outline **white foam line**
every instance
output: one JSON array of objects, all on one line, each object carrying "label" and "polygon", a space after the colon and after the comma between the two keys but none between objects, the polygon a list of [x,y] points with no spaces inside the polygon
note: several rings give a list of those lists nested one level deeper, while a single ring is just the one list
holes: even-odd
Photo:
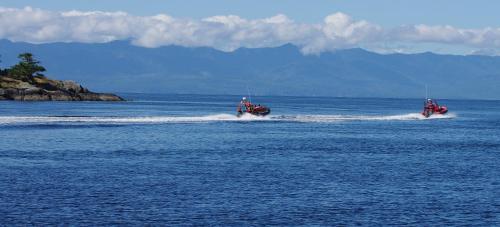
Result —
[{"label": "white foam line", "polygon": [[443,115],[436,115],[426,118],[418,113],[412,113],[410,114],[381,116],[359,115],[291,115],[271,116],[263,117],[246,114],[240,117],[229,114],[221,114],[202,116],[162,116],[140,117],[91,117],[51,116],[0,116],[0,124],[36,124],[59,123],[73,123],[108,124],[136,124],[149,123],[153,124],[170,123],[191,123],[237,121],[274,121],[297,122],[322,122],[326,123],[344,121],[403,121],[418,120],[441,119],[447,119],[457,117],[453,114]]},{"label": "white foam line", "polygon": [[218,115],[198,116],[189,117],[179,116],[162,116],[140,117],[82,117],[60,116],[55,117],[47,116],[0,116],[0,124],[9,124],[32,123],[167,123],[200,122],[223,121],[259,121],[268,120],[271,118],[248,115],[244,115],[240,117],[228,114],[216,114]]},{"label": "white foam line", "polygon": [[325,122],[348,121],[402,121],[421,120],[444,119],[449,119],[457,117],[455,114],[437,115],[433,115],[428,118],[424,117],[422,114],[418,113],[410,113],[412,114],[394,115],[381,116],[359,115],[299,115],[293,118],[297,121],[304,122]]}]

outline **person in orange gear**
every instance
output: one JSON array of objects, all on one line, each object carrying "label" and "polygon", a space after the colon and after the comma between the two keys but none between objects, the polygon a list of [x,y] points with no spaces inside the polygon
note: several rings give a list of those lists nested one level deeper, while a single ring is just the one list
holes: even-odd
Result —
[{"label": "person in orange gear", "polygon": [[436,103],[438,102],[434,100],[433,103],[433,111],[436,112],[440,112],[440,107],[438,103]]},{"label": "person in orange gear", "polygon": [[430,99],[427,99],[427,102],[425,103],[424,110],[424,115],[428,116],[434,113],[436,108],[436,104]]},{"label": "person in orange gear", "polygon": [[253,112],[254,106],[250,101],[248,101],[246,97],[243,97],[240,103],[240,107],[241,109],[241,105],[244,105],[246,110],[246,112],[250,113]]}]

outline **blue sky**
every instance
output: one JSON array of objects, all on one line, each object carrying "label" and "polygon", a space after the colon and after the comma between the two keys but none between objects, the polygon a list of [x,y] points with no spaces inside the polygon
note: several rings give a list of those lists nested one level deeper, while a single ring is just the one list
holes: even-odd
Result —
[{"label": "blue sky", "polygon": [[406,24],[451,25],[459,27],[471,28],[480,27],[500,27],[500,1],[490,0],[420,0],[416,1],[394,0],[314,0],[310,1],[300,0],[212,0],[208,1],[200,0],[1,0],[0,6],[9,7],[19,7],[29,6],[57,11],[77,9],[84,11],[94,10],[109,11],[124,11],[137,15],[149,15],[163,13],[178,17],[185,17],[200,18],[218,15],[234,14],[246,18],[259,18],[272,16],[280,13],[285,14],[297,21],[314,23],[322,21],[326,15],[339,11],[360,19],[366,20],[386,26],[394,26]]},{"label": "blue sky", "polygon": [[[316,0],[312,1],[284,0],[213,0],[209,1],[179,0],[36,0],[0,0],[0,39],[37,43],[60,42],[75,42],[98,43],[127,39],[137,46],[154,47],[169,45],[196,46],[207,46],[229,51],[242,47],[263,47],[276,46],[291,43],[301,47],[304,53],[316,53],[338,49],[359,47],[379,52],[416,52],[431,51],[440,53],[463,54],[479,53],[493,55],[500,55],[500,1],[474,0],[423,0],[415,1],[393,0]],[[111,12],[123,11],[125,14]]]}]

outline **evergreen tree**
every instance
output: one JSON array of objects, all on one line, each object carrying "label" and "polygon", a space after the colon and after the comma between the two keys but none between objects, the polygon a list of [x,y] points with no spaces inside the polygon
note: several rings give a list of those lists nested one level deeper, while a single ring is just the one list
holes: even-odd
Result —
[{"label": "evergreen tree", "polygon": [[11,67],[8,71],[8,76],[13,78],[18,79],[25,81],[32,81],[34,76],[44,76],[44,75],[40,73],[46,71],[46,70],[43,66],[39,65],[40,62],[35,59],[31,53],[23,53],[18,56],[18,57],[21,61],[17,64]]}]

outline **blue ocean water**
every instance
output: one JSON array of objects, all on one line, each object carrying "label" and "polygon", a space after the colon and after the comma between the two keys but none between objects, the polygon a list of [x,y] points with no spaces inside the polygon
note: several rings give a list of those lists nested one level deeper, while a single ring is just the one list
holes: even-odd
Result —
[{"label": "blue ocean water", "polygon": [[266,104],[272,108],[272,116],[235,118],[234,114],[239,96],[162,95],[125,94],[132,101],[117,103],[91,102],[0,102],[0,225],[53,225],[68,224],[91,225],[178,225],[404,225],[500,225],[500,101],[484,101],[440,100],[451,109],[447,116],[426,119],[420,116],[422,99],[364,99],[285,97],[253,97],[255,103]]}]

